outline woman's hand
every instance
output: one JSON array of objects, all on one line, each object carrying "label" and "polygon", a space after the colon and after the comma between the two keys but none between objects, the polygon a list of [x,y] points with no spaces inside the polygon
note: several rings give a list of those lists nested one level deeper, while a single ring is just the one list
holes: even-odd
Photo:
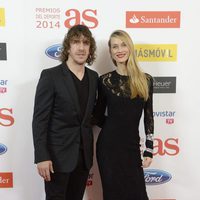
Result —
[{"label": "woman's hand", "polygon": [[150,166],[152,162],[152,158],[148,157],[144,157],[142,163],[142,167],[145,168],[149,167]]}]

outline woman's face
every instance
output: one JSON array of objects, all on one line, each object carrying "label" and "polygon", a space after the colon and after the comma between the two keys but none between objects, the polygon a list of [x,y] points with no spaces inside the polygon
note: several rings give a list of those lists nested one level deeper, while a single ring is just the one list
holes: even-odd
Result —
[{"label": "woman's face", "polygon": [[111,57],[117,62],[115,63],[125,64],[127,61],[129,57],[130,53],[130,52],[127,45],[120,39],[115,37],[112,37],[110,42],[111,46],[110,44],[110,49]]}]

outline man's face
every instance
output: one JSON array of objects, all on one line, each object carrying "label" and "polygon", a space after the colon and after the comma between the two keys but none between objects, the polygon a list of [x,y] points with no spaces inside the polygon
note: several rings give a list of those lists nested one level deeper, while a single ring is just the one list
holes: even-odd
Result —
[{"label": "man's face", "polygon": [[68,52],[69,54],[68,59],[69,59],[73,62],[77,64],[81,65],[85,64],[87,59],[89,55],[90,47],[90,43],[88,39],[82,35],[79,37],[74,37],[70,42],[70,48]]}]

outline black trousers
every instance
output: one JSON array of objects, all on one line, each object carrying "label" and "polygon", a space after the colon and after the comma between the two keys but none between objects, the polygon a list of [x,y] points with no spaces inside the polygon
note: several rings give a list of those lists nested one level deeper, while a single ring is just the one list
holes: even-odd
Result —
[{"label": "black trousers", "polygon": [[45,181],[46,200],[82,200],[83,198],[84,193],[88,176],[89,175],[89,171],[90,170],[86,169],[82,150],[81,151],[80,149],[78,162],[76,167],[72,172],[68,173],[54,172],[56,173],[51,174],[51,181],[47,182]]}]

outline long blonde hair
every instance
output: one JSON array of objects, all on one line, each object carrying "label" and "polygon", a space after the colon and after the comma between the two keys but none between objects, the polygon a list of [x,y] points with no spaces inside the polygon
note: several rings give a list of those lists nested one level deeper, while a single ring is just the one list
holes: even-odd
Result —
[{"label": "long blonde hair", "polygon": [[[127,72],[129,79],[129,85],[131,93],[131,98],[135,98],[135,97],[139,96],[147,100],[149,95],[148,82],[149,77],[141,70],[136,60],[134,46],[132,40],[128,34],[125,31],[121,30],[117,30],[112,33],[108,42],[109,47],[111,53],[111,38],[115,37],[118,38],[124,42],[127,46],[129,48],[130,54],[126,64],[127,66]],[[113,63],[114,63],[116,67],[117,65],[116,61],[112,58]]]}]

